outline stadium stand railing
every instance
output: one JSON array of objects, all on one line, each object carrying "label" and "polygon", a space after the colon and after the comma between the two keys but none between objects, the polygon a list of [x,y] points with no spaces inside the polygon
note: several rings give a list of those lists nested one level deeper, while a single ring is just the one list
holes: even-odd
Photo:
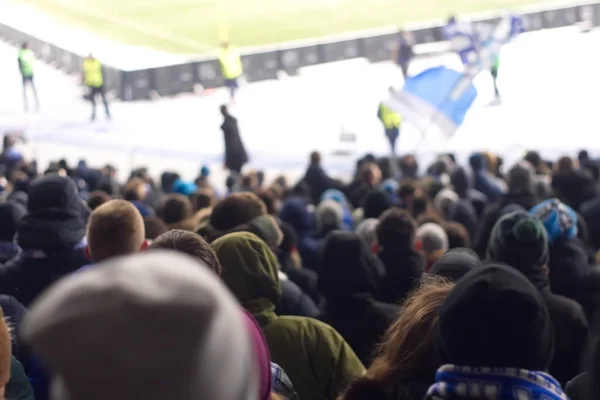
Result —
[{"label": "stadium stand railing", "polygon": [[[386,61],[391,57],[397,32],[393,27],[375,32],[357,32],[325,38],[301,41],[279,45],[247,49],[243,53],[244,75],[248,82],[277,79],[280,71],[293,76],[303,67],[362,57],[372,62]],[[196,91],[200,86],[204,89],[216,88],[222,85],[218,62],[213,54],[179,64],[132,70],[121,69],[105,64],[107,89],[124,101],[144,100]],[[523,14],[528,30],[552,29],[590,21],[593,26],[600,26],[600,1],[570,5],[556,5],[524,9]],[[70,74],[80,73],[84,55],[67,50],[59,44],[49,42],[14,27],[0,18],[0,39],[16,45],[27,40],[38,58]],[[442,42],[441,24],[426,24],[407,28],[414,36],[417,46],[416,52],[418,56],[436,55],[448,49]],[[488,14],[468,18],[477,24],[493,23],[500,15]]]}]

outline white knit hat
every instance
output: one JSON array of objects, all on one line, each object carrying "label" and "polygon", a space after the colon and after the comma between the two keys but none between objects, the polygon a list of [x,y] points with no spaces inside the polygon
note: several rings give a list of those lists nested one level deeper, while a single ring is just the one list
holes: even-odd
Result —
[{"label": "white knit hat", "polygon": [[66,277],[54,285],[35,301],[22,326],[23,337],[56,377],[54,388],[60,388],[63,397],[72,400],[166,400],[256,400],[258,392],[256,361],[239,307],[232,296],[206,266],[184,255],[159,251],[109,261]]}]

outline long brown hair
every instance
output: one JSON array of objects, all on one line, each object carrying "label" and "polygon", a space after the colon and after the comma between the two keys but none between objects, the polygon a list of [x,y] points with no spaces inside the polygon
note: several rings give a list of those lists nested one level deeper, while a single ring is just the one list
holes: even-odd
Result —
[{"label": "long brown hair", "polygon": [[344,398],[352,399],[352,387],[377,386],[380,393],[398,393],[402,387],[411,382],[433,382],[435,372],[441,363],[437,347],[437,340],[438,310],[452,288],[453,284],[439,277],[427,276],[416,290],[409,295],[398,318],[388,329],[384,336],[383,341],[377,349],[375,359],[364,377],[353,383]]}]

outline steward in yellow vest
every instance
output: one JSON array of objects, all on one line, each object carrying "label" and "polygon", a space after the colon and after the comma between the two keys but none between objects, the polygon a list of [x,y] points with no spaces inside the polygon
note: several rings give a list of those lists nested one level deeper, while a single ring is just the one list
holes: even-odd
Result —
[{"label": "steward in yellow vest", "polygon": [[230,92],[231,100],[235,101],[235,93],[238,87],[238,78],[243,74],[243,66],[239,50],[235,47],[230,45],[229,42],[223,42],[218,54],[218,58],[225,86],[229,88]]},{"label": "steward in yellow vest", "polygon": [[[401,117],[382,102],[379,106],[378,113],[378,117],[381,121],[385,129],[385,134],[389,141],[391,146],[392,154],[395,155],[395,145],[400,133],[400,128],[402,120]],[[390,87],[390,93],[394,91],[394,89]]]},{"label": "steward in yellow vest", "polygon": [[105,94],[104,81],[104,73],[102,63],[91,54],[83,60],[83,81],[89,90],[88,96],[92,104],[92,110],[91,121],[95,120],[96,116],[96,96],[100,94],[105,110],[107,119],[110,119],[110,113]]},{"label": "steward in yellow vest", "polygon": [[27,42],[24,42],[21,47],[18,54],[18,62],[19,68],[22,78],[23,89],[24,107],[25,111],[28,111],[28,105],[27,86],[30,86],[33,93],[37,109],[39,110],[39,101],[35,84],[34,83],[34,72],[35,56],[33,52],[29,47]]}]

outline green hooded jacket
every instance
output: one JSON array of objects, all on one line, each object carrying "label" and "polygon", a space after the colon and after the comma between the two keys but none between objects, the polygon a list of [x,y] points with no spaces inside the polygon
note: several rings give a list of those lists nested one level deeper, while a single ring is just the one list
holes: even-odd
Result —
[{"label": "green hooded jacket", "polygon": [[222,279],[244,307],[256,318],[263,330],[270,349],[272,360],[281,366],[289,376],[300,398],[313,400],[334,399],[345,390],[348,384],[365,373],[364,367],[354,352],[337,331],[328,325],[314,319],[305,317],[277,316],[274,311],[281,294],[279,281],[277,260],[266,244],[255,235],[247,232],[239,232],[226,235],[213,242],[212,246],[223,268]]}]

